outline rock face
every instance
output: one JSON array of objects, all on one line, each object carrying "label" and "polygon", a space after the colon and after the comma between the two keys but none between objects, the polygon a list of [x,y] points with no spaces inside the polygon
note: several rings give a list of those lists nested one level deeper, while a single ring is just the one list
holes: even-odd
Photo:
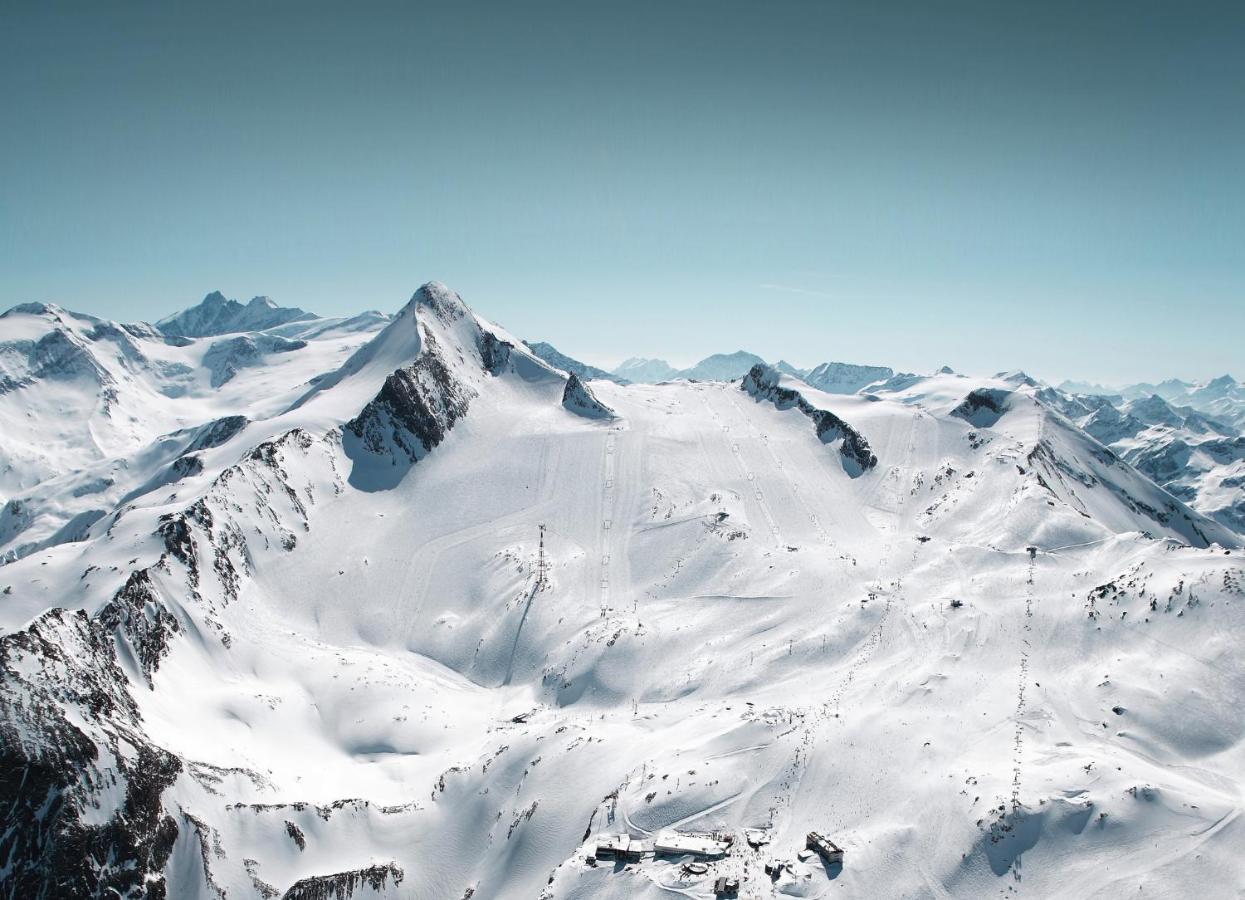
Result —
[{"label": "rock face", "polygon": [[813,421],[818,438],[825,444],[841,440],[840,451],[845,471],[852,477],[856,477],[877,466],[877,458],[864,436],[842,419],[829,411],[817,408],[807,401],[800,392],[781,386],[779,373],[765,365],[756,365],[750,370],[741,383],[741,389],[755,398],[770,401],[779,409],[797,408]]},{"label": "rock face", "polygon": [[510,361],[514,347],[511,343],[500,338],[490,331],[485,330],[480,332],[479,347],[483,368],[494,375],[498,375],[505,371]]},{"label": "rock face", "polygon": [[438,345],[430,334],[425,333],[423,351],[413,364],[398,370],[387,377],[381,390],[359,415],[345,426],[372,454],[398,456],[407,462],[416,462],[439,444],[458,420],[465,415],[474,392],[457,381],[442,357]]},{"label": "rock face", "polygon": [[235,300],[227,299],[219,292],[212,292],[198,305],[157,322],[157,326],[165,335],[185,337],[201,337],[264,330],[293,322],[314,319],[315,315],[301,309],[279,307],[270,298],[258,296],[245,305]]},{"label": "rock face", "polygon": [[1011,392],[1005,390],[990,388],[981,388],[970,392],[950,414],[963,419],[976,427],[992,427],[1010,407]]},{"label": "rock face", "polygon": [[808,384],[827,393],[844,394],[852,394],[873,383],[893,378],[894,372],[890,367],[880,366],[857,365],[838,362],[828,362],[819,365],[802,377]]},{"label": "rock face", "polygon": [[376,865],[363,869],[307,878],[297,882],[282,895],[282,900],[348,900],[359,890],[365,887],[379,893],[390,887],[400,885],[404,877],[404,872],[395,862],[383,865]]},{"label": "rock face", "polygon": [[181,760],[146,741],[127,680],[116,661],[109,626],[85,615],[57,609],[44,614],[26,630],[0,637],[0,792],[5,798],[6,828],[0,836],[0,855],[5,861],[6,896],[40,898],[104,896],[161,900],[167,896],[163,872],[178,833],[177,822],[162,809],[161,794],[181,772]]},{"label": "rock face", "polygon": [[567,381],[562,398],[562,405],[569,411],[586,418],[599,419],[608,419],[614,417],[614,411],[597,399],[595,395],[588,386],[572,373]]}]

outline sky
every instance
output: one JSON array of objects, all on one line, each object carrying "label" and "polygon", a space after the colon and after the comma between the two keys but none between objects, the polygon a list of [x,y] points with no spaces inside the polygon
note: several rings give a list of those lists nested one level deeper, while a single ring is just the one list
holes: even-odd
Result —
[{"label": "sky", "polygon": [[1054,381],[1070,376],[1107,383],[1245,372],[1245,3],[893,3],[772,2],[482,3],[23,3],[0,0],[0,308],[40,300],[120,320],[155,320],[218,290],[244,301],[257,294],[327,315],[400,307],[421,282],[444,280],[489,320],[600,366],[632,356],[663,357],[677,365],[740,348],[807,366],[831,359],[926,372],[944,364],[974,374],[1019,368]]}]

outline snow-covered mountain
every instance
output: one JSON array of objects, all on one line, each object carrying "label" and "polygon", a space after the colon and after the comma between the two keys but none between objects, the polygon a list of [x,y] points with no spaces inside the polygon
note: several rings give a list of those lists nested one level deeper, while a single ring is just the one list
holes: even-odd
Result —
[{"label": "snow-covered mountain", "polygon": [[604,379],[621,383],[627,383],[625,379],[615,374],[580,361],[560,352],[552,345],[546,342],[526,342],[526,346],[537,356],[554,367],[585,380]]},{"label": "snow-covered mountain", "polygon": [[741,350],[736,352],[714,354],[699,361],[696,365],[680,371],[674,377],[691,380],[704,381],[730,381],[742,378],[756,365],[766,363],[762,358],[746,351]]},{"label": "snow-covered mountain", "polygon": [[[2,487],[0,597],[0,742],[7,827],[0,834],[0,893],[7,897],[368,898],[711,898],[720,879],[737,879],[739,897],[1187,896],[1235,897],[1241,878],[1245,592],[1240,534],[1182,501],[1090,431],[1116,410],[1122,442],[1161,428],[1192,432],[1182,403],[1163,408],[1070,395],[1022,376],[894,375],[854,393],[829,392],[755,360],[738,379],[622,385],[565,371],[475,312],[444,284],[427,283],[393,316],[304,321],[196,340],[43,307],[19,307],[0,318]],[[813,831],[843,848],[841,864],[804,852]],[[1210,427],[1198,440],[1233,440]]]},{"label": "snow-covered mountain", "polygon": [[828,393],[850,394],[861,390],[874,383],[887,381],[894,376],[894,372],[890,367],[848,364],[837,362],[827,362],[819,365],[801,377],[812,386]]},{"label": "snow-covered mountain", "polygon": [[1168,491],[1202,513],[1241,534],[1245,534],[1245,430],[1228,418],[1220,420],[1191,406],[1178,406],[1154,393],[1125,400],[1123,395],[1066,395],[1052,390],[1045,393],[1074,422]]},{"label": "snow-covered mountain", "polygon": [[612,374],[621,379],[628,382],[649,384],[662,382],[677,377],[677,370],[661,359],[648,359],[635,357],[627,359],[613,370]]},{"label": "snow-covered mountain", "polygon": [[301,322],[318,317],[301,309],[280,307],[267,296],[256,296],[245,305],[235,300],[227,299],[219,292],[212,292],[198,305],[161,320],[156,325],[163,334],[189,337],[203,337],[253,331],[261,331],[294,322]]}]

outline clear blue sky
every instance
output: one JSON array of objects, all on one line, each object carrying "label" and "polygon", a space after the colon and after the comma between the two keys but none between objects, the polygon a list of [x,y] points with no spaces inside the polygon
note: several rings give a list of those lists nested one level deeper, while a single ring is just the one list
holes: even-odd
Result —
[{"label": "clear blue sky", "polygon": [[419,283],[436,277],[456,288],[481,312],[519,334],[600,364],[640,354],[681,362],[740,347],[807,365],[832,358],[922,371],[944,363],[969,372],[1023,367],[1038,375],[1118,381],[1245,371],[1245,3],[840,3],[722,2],[351,4],[17,3],[0,0],[0,307],[39,299],[118,319],[155,319],[216,289],[243,300],[260,293],[325,314],[398,307]]}]

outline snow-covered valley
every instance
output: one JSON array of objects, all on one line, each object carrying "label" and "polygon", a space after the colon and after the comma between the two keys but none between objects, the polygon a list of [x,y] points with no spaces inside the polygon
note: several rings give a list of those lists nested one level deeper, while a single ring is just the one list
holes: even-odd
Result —
[{"label": "snow-covered valley", "polygon": [[[742,379],[625,384],[559,368],[433,282],[396,314],[329,320],[265,303],[211,304],[169,319],[179,327],[126,326],[35,305],[0,316],[0,729],[7,825],[0,839],[0,893],[7,897],[334,898],[708,898],[727,886],[740,897],[1176,897],[1239,897],[1244,884],[1245,568],[1241,546],[1241,386],[1221,383],[1204,398],[1209,428],[1189,412],[1159,423],[1154,405],[1043,386],[1020,374],[981,377],[826,364],[801,377],[755,362]],[[657,850],[677,833],[729,843],[720,859]],[[824,834],[845,851],[840,865],[805,851],[809,832]],[[1216,445],[1147,460],[1193,432]],[[635,851],[601,852],[626,836]]]}]

